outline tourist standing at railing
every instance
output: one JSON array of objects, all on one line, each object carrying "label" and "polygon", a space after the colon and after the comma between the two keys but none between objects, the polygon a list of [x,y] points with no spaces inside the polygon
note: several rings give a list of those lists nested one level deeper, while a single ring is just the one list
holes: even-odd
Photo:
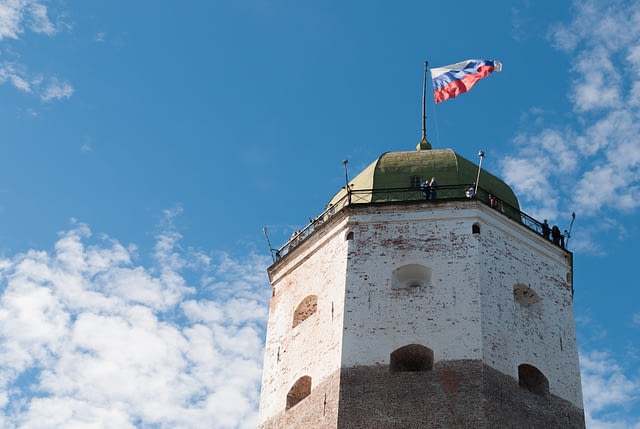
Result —
[{"label": "tourist standing at railing", "polygon": [[557,245],[560,245],[560,243],[562,235],[558,226],[554,225],[551,230],[551,235],[553,243]]},{"label": "tourist standing at railing", "polygon": [[422,182],[421,188],[425,198],[425,200],[428,200],[430,198],[431,190],[431,189],[428,178],[424,182],[423,184]]},{"label": "tourist standing at railing", "polygon": [[551,238],[550,237],[551,229],[546,219],[545,218],[542,224],[542,235],[547,239]]},{"label": "tourist standing at railing", "polygon": [[474,197],[475,195],[475,183],[474,183],[466,189],[465,193],[466,197],[470,199]]},{"label": "tourist standing at railing", "polygon": [[494,195],[490,194],[489,195],[489,203],[491,208],[497,208],[498,204],[498,200],[497,199]]},{"label": "tourist standing at railing", "polygon": [[436,178],[434,177],[432,177],[429,183],[430,191],[430,196],[432,200],[435,200],[436,199],[437,191],[437,185]]}]

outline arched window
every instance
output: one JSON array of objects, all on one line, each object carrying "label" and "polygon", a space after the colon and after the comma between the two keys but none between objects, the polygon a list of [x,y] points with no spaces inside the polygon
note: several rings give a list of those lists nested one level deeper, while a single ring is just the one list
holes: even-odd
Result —
[{"label": "arched window", "polygon": [[316,313],[317,309],[317,295],[310,295],[303,299],[300,303],[296,308],[294,312],[293,318],[292,327],[295,327],[315,313]]},{"label": "arched window", "polygon": [[540,370],[533,366],[528,364],[522,364],[518,366],[518,377],[520,386],[538,395],[544,395],[548,394],[549,390],[548,380]]},{"label": "arched window", "polygon": [[433,369],[433,352],[430,348],[417,344],[410,344],[399,348],[390,354],[390,359],[389,370],[392,372],[405,372],[428,371]]},{"label": "arched window", "polygon": [[472,233],[475,234],[480,234],[480,224],[476,223],[475,222],[472,226]]},{"label": "arched window", "polygon": [[303,376],[296,381],[287,394],[286,406],[286,410],[288,410],[296,405],[305,398],[310,395],[311,391],[312,380],[310,376]]},{"label": "arched window", "polygon": [[350,231],[346,234],[345,239],[348,240],[353,240],[354,236],[354,235],[353,231]]},{"label": "arched window", "polygon": [[392,288],[406,288],[426,286],[431,286],[431,279],[432,269],[418,264],[408,264],[397,268],[392,273]]},{"label": "arched window", "polygon": [[539,302],[541,298],[532,288],[524,284],[519,283],[515,284],[513,288],[514,300],[524,307],[529,307]]}]

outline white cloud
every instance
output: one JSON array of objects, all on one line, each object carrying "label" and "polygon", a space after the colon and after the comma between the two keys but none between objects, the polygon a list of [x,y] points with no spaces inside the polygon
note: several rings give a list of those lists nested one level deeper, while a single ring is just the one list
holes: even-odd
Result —
[{"label": "white cloud", "polygon": [[15,39],[22,30],[21,23],[23,19],[24,7],[19,3],[4,0],[0,2],[0,39],[9,37]]},{"label": "white cloud", "polygon": [[[26,31],[52,36],[57,32],[57,28],[49,18],[49,12],[44,2],[39,0],[0,0],[0,42],[6,43],[6,39],[18,39]],[[51,77],[44,79],[40,73],[30,73],[27,66],[16,61],[5,60],[0,65],[0,84],[9,83],[22,92],[35,94],[43,102],[70,98],[74,92],[74,88],[70,83]],[[15,48],[8,51],[10,55],[21,57],[15,53]],[[46,80],[46,85],[42,84]]]},{"label": "white cloud", "polygon": [[[265,270],[268,257],[250,254],[240,260],[222,252],[212,256],[180,247],[181,237],[170,225],[171,211],[166,230],[158,235],[152,266],[135,265],[135,250],[107,237],[95,238],[86,225],[76,223],[71,230],[61,233],[52,252],[34,250],[0,259],[0,427],[77,427],[130,428],[144,426],[199,428],[252,428],[256,426],[266,306],[270,292]],[[203,278],[204,284],[190,284],[189,278]]]},{"label": "white cloud", "polygon": [[42,101],[46,102],[59,99],[70,98],[74,92],[74,88],[67,82],[61,82],[56,78],[52,78],[48,84],[44,89],[40,97]]},{"label": "white cloud", "polygon": [[[591,0],[573,3],[575,15],[571,22],[551,26],[550,37],[555,46],[571,55],[573,82],[567,96],[572,103],[577,126],[573,128],[542,111],[527,122],[528,130],[521,133],[515,138],[515,152],[505,157],[501,163],[503,175],[520,197],[526,211],[551,219],[576,211],[580,220],[618,211],[629,212],[637,210],[640,204],[636,196],[640,189],[640,111],[640,0],[612,0],[607,2]],[[584,242],[586,250],[591,246]]]},{"label": "white cloud", "polygon": [[571,98],[577,111],[582,112],[593,110],[600,110],[619,107],[621,103],[621,89],[622,78],[604,47],[600,46],[587,51],[574,62],[573,68],[577,75],[573,82],[571,92]]},{"label": "white cloud", "polygon": [[7,82],[11,83],[14,87],[24,92],[31,92],[32,85],[29,81],[29,79],[24,71],[14,64],[8,63],[0,63],[0,84]]},{"label": "white cloud", "polygon": [[71,97],[75,90],[68,82],[64,82],[54,77],[46,79],[46,84],[44,84],[45,80],[41,75],[31,75],[26,71],[25,67],[16,63],[0,63],[0,84],[5,83],[9,83],[22,92],[29,93],[38,94],[42,102],[47,102],[62,99],[67,99]]},{"label": "white cloud", "polygon": [[581,374],[585,408],[585,417],[588,429],[640,429],[640,422],[630,421],[626,410],[640,405],[640,378],[633,379],[624,374],[624,369],[609,354],[599,351],[591,351],[580,355]]},{"label": "white cloud", "polygon": [[56,31],[55,27],[49,19],[47,8],[44,3],[38,0],[0,0],[0,40],[6,38],[17,39],[20,34],[24,32],[25,23],[31,31],[48,35],[53,35]]},{"label": "white cloud", "polygon": [[51,35],[55,34],[56,30],[48,16],[47,7],[43,4],[37,1],[27,2],[27,6],[29,25],[30,29],[36,33],[42,33],[47,35]]},{"label": "white cloud", "polygon": [[14,74],[12,74],[9,78],[11,82],[16,88],[25,92],[30,92],[30,86],[28,82],[25,79],[18,75]]}]

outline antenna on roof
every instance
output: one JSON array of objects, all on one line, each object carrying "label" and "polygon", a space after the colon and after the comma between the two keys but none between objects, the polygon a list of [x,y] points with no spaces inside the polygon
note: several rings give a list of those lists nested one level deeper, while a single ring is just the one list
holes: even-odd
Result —
[{"label": "antenna on roof", "polygon": [[432,148],[426,137],[426,89],[427,77],[428,61],[425,61],[424,64],[423,90],[422,105],[422,135],[421,139],[416,148],[418,150],[429,150]]},{"label": "antenna on roof", "polygon": [[269,238],[268,233],[267,227],[263,227],[263,232],[267,241],[268,247],[274,263],[276,262],[276,258],[274,254],[274,250],[275,251],[277,255],[277,249],[272,248],[272,246]]}]

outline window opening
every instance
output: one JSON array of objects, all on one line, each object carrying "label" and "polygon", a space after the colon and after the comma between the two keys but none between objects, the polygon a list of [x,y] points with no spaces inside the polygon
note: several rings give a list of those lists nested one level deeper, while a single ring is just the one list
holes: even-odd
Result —
[{"label": "window opening", "polygon": [[294,312],[292,327],[296,327],[297,325],[301,323],[312,315],[317,311],[317,295],[310,295],[303,299],[297,307]]},{"label": "window opening", "polygon": [[433,370],[433,352],[430,348],[417,344],[410,344],[399,348],[390,354],[390,361],[389,368],[391,372],[419,372]]},{"label": "window opening", "polygon": [[524,307],[530,307],[535,304],[541,301],[541,297],[530,287],[528,285],[517,283],[513,288],[514,300]]},{"label": "window opening", "polygon": [[548,380],[540,370],[533,366],[528,364],[522,364],[518,366],[518,371],[519,385],[535,394],[544,395],[549,392]]},{"label": "window opening", "polygon": [[419,264],[408,264],[397,268],[392,273],[392,288],[396,289],[403,288],[410,288],[426,286],[431,286],[431,279],[432,269]]},{"label": "window opening", "polygon": [[312,380],[310,376],[303,376],[296,381],[287,394],[286,406],[286,410],[288,410],[296,405],[305,398],[311,394],[311,388]]}]

